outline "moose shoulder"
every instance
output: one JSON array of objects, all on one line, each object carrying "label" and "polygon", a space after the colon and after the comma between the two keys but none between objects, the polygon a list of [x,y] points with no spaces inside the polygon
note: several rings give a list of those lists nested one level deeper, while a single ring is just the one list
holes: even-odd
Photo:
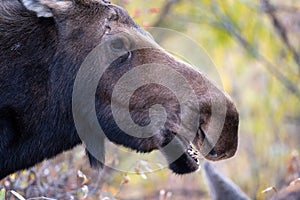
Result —
[{"label": "moose shoulder", "polygon": [[[113,36],[123,32],[130,33],[132,41],[138,37],[150,44],[155,43],[149,34],[138,26],[123,9],[106,1],[92,0],[0,0],[0,129],[0,179],[16,171],[30,167],[45,159],[51,158],[60,153],[82,143],[75,126],[72,111],[72,98],[74,82],[81,65],[89,53],[98,45],[105,41],[111,48],[107,50],[107,56],[117,51],[124,52],[109,67],[99,82],[95,96],[95,108],[98,120],[104,130],[105,134],[109,141],[130,148],[139,152],[149,152],[153,150],[160,150],[169,162],[169,168],[176,173],[181,174],[193,172],[198,169],[198,161],[193,155],[196,150],[200,151],[205,158],[212,160],[226,159],[234,155],[237,147],[238,113],[232,101],[224,92],[220,90],[201,73],[170,55],[161,48],[145,48],[128,50],[128,38]],[[135,137],[126,133],[120,129],[114,121],[111,106],[112,91],[118,79],[127,72],[139,66],[154,63],[160,63],[169,67],[185,78],[193,90],[197,98],[192,103],[197,106],[198,117],[192,117],[187,113],[182,112],[174,94],[159,84],[149,84],[138,89],[132,97],[130,103],[130,109],[132,120],[141,126],[149,122],[149,109],[156,104],[162,104],[167,114],[166,121],[161,129],[156,133],[148,137]],[[224,124],[219,131],[211,127],[214,121],[218,121],[221,117],[217,114],[213,116],[212,107],[220,99],[224,99],[225,113],[223,119]],[[104,160],[104,149],[103,140],[99,140],[97,146],[103,158],[99,161],[86,150],[92,166],[100,168]],[[176,126],[185,120],[197,126],[192,139],[188,130],[184,133],[180,133]],[[183,152],[178,158],[173,159],[173,150]],[[85,108],[76,108],[84,119]],[[169,148],[163,148],[172,140],[176,142]],[[211,147],[207,144],[216,144]],[[167,79],[169,74],[164,74]],[[89,131],[88,124],[86,131]]]}]

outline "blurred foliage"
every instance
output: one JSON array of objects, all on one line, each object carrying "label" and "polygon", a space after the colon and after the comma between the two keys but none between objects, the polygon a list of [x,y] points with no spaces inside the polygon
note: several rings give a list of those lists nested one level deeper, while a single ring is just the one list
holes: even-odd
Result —
[{"label": "blurred foliage", "polygon": [[5,200],[5,191],[6,193],[5,189],[1,189],[0,192],[0,200]]},{"label": "blurred foliage", "polygon": [[[223,87],[233,98],[237,105],[241,115],[239,151],[235,157],[227,161],[220,162],[220,167],[239,185],[253,198],[262,199],[267,197],[260,192],[270,186],[280,188],[299,176],[299,168],[291,172],[288,168],[290,161],[296,157],[295,152],[299,151],[300,137],[300,47],[300,2],[293,0],[283,1],[275,0],[271,1],[229,0],[224,1],[220,0],[156,1],[118,1],[128,8],[130,14],[134,15],[137,22],[147,28],[149,24],[172,29],[182,32],[196,41],[208,52],[216,66],[223,83]],[[153,7],[158,8],[159,12],[154,14],[148,11]]]},{"label": "blurred foliage", "polygon": [[[112,2],[126,8],[135,21],[145,28],[152,26],[158,26],[176,30],[189,36],[205,49],[215,64],[223,83],[223,88],[232,96],[240,112],[240,134],[239,149],[235,157],[226,161],[218,162],[217,166],[249,195],[254,199],[265,199],[272,195],[261,192],[269,187],[279,189],[286,186],[292,181],[300,177],[299,149],[300,139],[300,63],[299,58],[300,52],[300,2],[296,0],[251,1],[247,0],[158,0],[154,1],[146,0],[116,0]],[[59,156],[56,160],[46,161],[29,171],[17,173],[0,182],[3,187],[7,188],[6,193],[9,199],[14,195],[9,190],[15,190],[21,195],[28,197],[45,196],[60,199],[111,199],[115,198],[130,199],[208,199],[206,188],[203,178],[199,172],[185,176],[176,176],[168,170],[162,170],[152,173],[141,173],[139,165],[131,167],[136,173],[128,174],[107,169],[101,176],[94,170],[90,169],[81,148]],[[6,190],[1,190],[0,199],[2,199]]]}]

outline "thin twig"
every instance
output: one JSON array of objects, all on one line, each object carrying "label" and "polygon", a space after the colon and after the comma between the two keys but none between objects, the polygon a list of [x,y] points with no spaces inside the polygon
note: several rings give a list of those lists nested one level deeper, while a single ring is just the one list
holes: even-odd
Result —
[{"label": "thin twig", "polygon": [[33,197],[31,198],[26,199],[28,200],[56,200],[56,199],[44,197]]},{"label": "thin twig", "polygon": [[103,168],[104,169],[99,169],[99,170],[96,183],[92,189],[90,190],[89,195],[90,196],[94,195],[97,191],[98,189],[99,191],[99,187],[100,189],[102,184],[103,186],[103,182],[104,174],[109,173],[108,170],[109,172],[109,167],[108,167],[104,165]]}]

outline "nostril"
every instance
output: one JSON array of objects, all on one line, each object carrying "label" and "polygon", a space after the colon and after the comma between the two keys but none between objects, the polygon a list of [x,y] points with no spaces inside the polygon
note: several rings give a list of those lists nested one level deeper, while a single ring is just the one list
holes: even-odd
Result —
[{"label": "nostril", "polygon": [[212,159],[217,159],[218,157],[218,156],[217,152],[213,149],[212,149],[207,156]]},{"label": "nostril", "polygon": [[223,159],[227,157],[227,154],[225,153],[219,153],[213,148],[208,154],[206,157],[211,160],[219,160]]},{"label": "nostril", "polygon": [[[235,153],[235,148],[231,148],[229,149],[225,147],[225,148],[221,145],[215,144],[215,145],[208,139],[207,134],[202,128],[200,125],[199,128],[197,132],[196,142],[193,142],[193,144],[197,144],[197,147],[199,147],[201,153],[203,153],[204,157],[208,159],[209,160],[217,161],[218,160],[226,159],[232,157]],[[210,151],[209,152],[209,153],[206,152]]]}]

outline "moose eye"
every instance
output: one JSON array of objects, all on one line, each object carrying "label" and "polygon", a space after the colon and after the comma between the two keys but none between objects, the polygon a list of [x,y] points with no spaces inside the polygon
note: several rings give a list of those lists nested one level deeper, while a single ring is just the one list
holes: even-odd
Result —
[{"label": "moose eye", "polygon": [[118,52],[124,52],[129,51],[130,45],[130,43],[128,39],[124,37],[121,37],[117,38],[112,41],[110,46],[113,51]]},{"label": "moose eye", "polygon": [[123,40],[121,39],[117,39],[113,41],[111,45],[111,48],[114,50],[120,51],[125,50],[125,45]]},{"label": "moose eye", "polygon": [[123,62],[131,57],[130,45],[131,47],[130,40],[128,38],[124,37],[118,37],[111,41],[110,46],[111,51],[117,54],[121,60]]}]

